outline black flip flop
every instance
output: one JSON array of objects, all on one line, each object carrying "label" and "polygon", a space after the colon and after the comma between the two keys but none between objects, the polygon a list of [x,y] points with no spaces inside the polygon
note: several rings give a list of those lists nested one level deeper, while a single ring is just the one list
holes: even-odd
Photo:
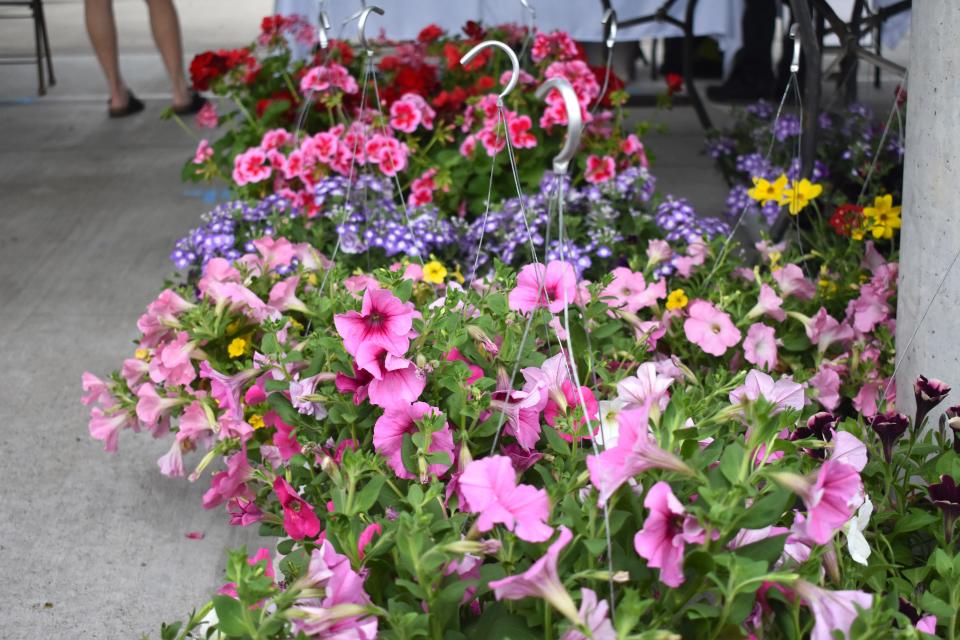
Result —
[{"label": "black flip flop", "polygon": [[199,93],[194,92],[192,94],[190,103],[179,107],[174,106],[173,109],[174,113],[181,116],[191,115],[195,114],[201,110],[207,102],[207,99],[202,97]]},{"label": "black flip flop", "polygon": [[143,102],[134,96],[134,95],[129,89],[127,93],[128,97],[127,104],[123,107],[119,108],[109,107],[109,100],[108,103],[108,114],[110,118],[123,118],[140,112],[144,110],[145,106]]}]

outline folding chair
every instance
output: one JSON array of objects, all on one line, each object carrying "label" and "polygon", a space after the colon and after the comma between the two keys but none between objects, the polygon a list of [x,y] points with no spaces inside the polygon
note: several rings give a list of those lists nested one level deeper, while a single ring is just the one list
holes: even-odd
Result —
[{"label": "folding chair", "polygon": [[[34,26],[35,54],[38,76],[38,95],[45,95],[48,87],[56,84],[53,70],[49,39],[45,18],[42,0],[0,0],[0,9],[7,7],[22,7],[30,10],[30,14],[6,14],[0,13],[0,19],[32,19]],[[0,58],[0,64],[20,64],[32,62],[35,58],[16,56],[12,57]],[[46,76],[44,72],[44,58],[46,62]]]}]

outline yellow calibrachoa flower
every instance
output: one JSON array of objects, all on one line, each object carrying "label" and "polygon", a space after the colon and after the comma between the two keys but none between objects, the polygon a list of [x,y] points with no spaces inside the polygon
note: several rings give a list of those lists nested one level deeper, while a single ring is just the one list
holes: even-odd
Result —
[{"label": "yellow calibrachoa flower", "polygon": [[311,272],[307,277],[307,282],[312,286],[317,286],[318,280],[317,274],[313,272]]},{"label": "yellow calibrachoa flower", "polygon": [[819,196],[822,192],[822,186],[818,184],[812,183],[807,179],[802,179],[799,183],[795,182],[791,183],[790,187],[784,190],[782,204],[787,204],[790,214],[796,215],[804,208],[808,205],[810,201]]},{"label": "yellow calibrachoa flower", "polygon": [[901,227],[901,206],[893,206],[892,196],[888,194],[883,196],[876,196],[873,207],[865,207],[863,211],[864,218],[868,221],[867,226],[875,238],[892,239],[895,230]]},{"label": "yellow calibrachoa flower", "polygon": [[247,340],[237,337],[228,346],[228,355],[232,358],[237,358],[243,356],[246,350],[247,344]]},{"label": "yellow calibrachoa flower", "polygon": [[784,196],[784,190],[787,184],[787,176],[782,174],[773,182],[757,177],[752,177],[754,187],[748,190],[748,195],[753,199],[763,204],[770,202],[776,202],[782,205]]},{"label": "yellow calibrachoa flower", "polygon": [[432,260],[423,266],[423,280],[430,283],[439,284],[443,282],[447,275],[447,269],[438,260]]},{"label": "yellow calibrachoa flower", "polygon": [[248,420],[248,424],[255,430],[262,428],[266,425],[263,418],[260,414],[253,414]]},{"label": "yellow calibrachoa flower", "polygon": [[149,361],[150,357],[149,350],[144,348],[139,348],[135,350],[134,357],[138,360],[145,361]]},{"label": "yellow calibrachoa flower", "polygon": [[667,298],[666,307],[669,310],[675,310],[684,308],[688,303],[688,298],[682,288],[679,288],[672,291]]},{"label": "yellow calibrachoa flower", "polygon": [[455,279],[461,284],[465,283],[465,279],[460,270],[460,265],[456,265],[455,269],[450,275]]}]

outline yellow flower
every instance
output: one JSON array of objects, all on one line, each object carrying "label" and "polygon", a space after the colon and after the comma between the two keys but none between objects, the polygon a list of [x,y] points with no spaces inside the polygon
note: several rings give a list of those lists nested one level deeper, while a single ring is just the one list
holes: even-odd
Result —
[{"label": "yellow flower", "polygon": [[432,260],[423,266],[423,280],[430,283],[439,284],[443,282],[447,275],[447,270],[438,260]]},{"label": "yellow flower", "polygon": [[688,303],[688,298],[682,288],[679,288],[672,291],[667,298],[666,307],[669,310],[675,310],[684,308]]},{"label": "yellow flower", "polygon": [[263,417],[259,414],[253,414],[248,420],[248,422],[253,429],[256,430],[264,427],[265,423]]},{"label": "yellow flower", "polygon": [[311,272],[306,278],[308,283],[312,286],[316,286],[318,282],[318,278],[316,273]]},{"label": "yellow flower", "polygon": [[466,281],[460,270],[460,266],[458,264],[454,271],[450,275],[458,281],[458,283],[462,284]]},{"label": "yellow flower", "polygon": [[771,201],[779,204],[783,203],[783,196],[787,181],[786,175],[782,175],[773,182],[757,177],[752,177],[754,187],[748,190],[748,195],[753,199],[764,204]]},{"label": "yellow flower", "polygon": [[788,204],[789,211],[792,215],[796,215],[804,208],[808,205],[810,201],[819,196],[822,192],[822,186],[818,184],[812,183],[807,179],[802,179],[799,183],[795,182],[791,183],[790,188],[784,190],[782,204]]},{"label": "yellow flower", "polygon": [[901,228],[901,206],[893,206],[892,195],[876,196],[873,207],[864,207],[863,214],[867,221],[867,225],[875,238],[892,239],[895,229]]},{"label": "yellow flower", "polygon": [[247,344],[247,340],[237,337],[228,345],[228,355],[232,358],[237,358],[243,356],[246,350]]},{"label": "yellow flower", "polygon": [[150,361],[150,354],[148,349],[143,348],[139,348],[135,350],[134,356],[137,360],[146,361]]}]

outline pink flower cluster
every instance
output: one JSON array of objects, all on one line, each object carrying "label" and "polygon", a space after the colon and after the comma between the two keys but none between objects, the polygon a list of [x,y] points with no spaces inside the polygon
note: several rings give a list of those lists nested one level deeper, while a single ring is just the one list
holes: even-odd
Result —
[{"label": "pink flower cluster", "polygon": [[[465,157],[471,157],[478,141],[482,144],[488,156],[494,156],[506,146],[506,136],[500,131],[501,119],[496,95],[487,95],[467,111],[462,129],[469,132],[478,120],[482,125],[479,130],[466,136],[460,146],[460,153]],[[519,115],[510,109],[503,109],[503,119],[511,145],[515,148],[533,148],[537,146],[536,136],[531,133],[532,121],[528,115]]]},{"label": "pink flower cluster", "polygon": [[336,89],[347,94],[356,94],[359,90],[358,83],[345,67],[335,62],[329,61],[322,65],[312,67],[301,77],[300,86],[301,92],[305,94],[316,93],[326,93]]},{"label": "pink flower cluster", "polygon": [[564,31],[557,30],[550,33],[538,31],[535,36],[531,50],[531,56],[534,62],[538,63],[548,58],[560,60],[571,60],[579,57],[580,53],[575,42],[569,34]]},{"label": "pink flower cluster", "polygon": [[[589,108],[598,97],[600,93],[600,86],[595,76],[586,63],[580,60],[573,60],[566,62],[554,62],[547,67],[544,74],[545,78],[562,77],[569,81],[577,96],[581,109],[584,124],[589,123],[594,119]],[[540,126],[545,129],[549,129],[554,126],[567,124],[567,118],[566,109],[560,92],[556,90],[551,90],[546,97],[547,107],[540,119]]]},{"label": "pink flower cluster", "polygon": [[435,111],[422,96],[414,93],[406,93],[390,106],[390,126],[395,130],[407,133],[413,133],[420,126],[428,130],[432,130],[434,126]]}]

